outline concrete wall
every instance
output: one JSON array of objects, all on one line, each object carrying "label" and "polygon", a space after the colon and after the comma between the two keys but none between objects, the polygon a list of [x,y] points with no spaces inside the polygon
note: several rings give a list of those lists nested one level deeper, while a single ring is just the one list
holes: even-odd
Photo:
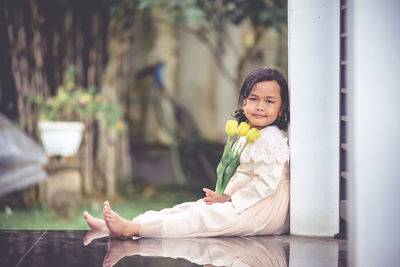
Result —
[{"label": "concrete wall", "polygon": [[400,125],[400,88],[399,84],[400,64],[400,1],[396,0],[370,1],[357,1],[348,1],[348,53],[349,69],[348,73],[349,89],[349,145],[350,215],[350,235],[351,239],[350,256],[350,266],[399,266],[400,258],[400,210],[399,206],[400,200],[400,143],[399,139]]},{"label": "concrete wall", "polygon": [[289,78],[289,85],[291,93],[291,116],[290,137],[291,159],[291,234],[302,235],[332,236],[339,232],[339,97],[340,93],[339,84],[339,1],[323,0],[289,0],[288,6]]}]

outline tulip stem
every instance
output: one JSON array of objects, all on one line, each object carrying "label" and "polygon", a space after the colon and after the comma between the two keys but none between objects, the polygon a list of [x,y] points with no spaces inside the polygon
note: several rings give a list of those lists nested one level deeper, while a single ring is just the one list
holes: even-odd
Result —
[{"label": "tulip stem", "polygon": [[239,153],[239,157],[240,156],[249,142],[250,141],[246,141],[246,142],[242,148]]},{"label": "tulip stem", "polygon": [[234,151],[239,141],[239,137],[238,137],[232,148],[232,151]]},{"label": "tulip stem", "polygon": [[226,144],[229,145],[229,144],[231,137],[229,134],[227,140]]}]

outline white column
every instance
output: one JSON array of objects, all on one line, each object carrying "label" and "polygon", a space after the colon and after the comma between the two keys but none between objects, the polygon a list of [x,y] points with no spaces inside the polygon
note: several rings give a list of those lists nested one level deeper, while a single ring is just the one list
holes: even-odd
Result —
[{"label": "white column", "polygon": [[400,114],[400,0],[366,1],[354,0],[348,2],[348,53],[349,69],[348,73],[349,87],[349,170],[350,188],[349,192],[350,202],[350,266],[399,266],[400,261]]},{"label": "white column", "polygon": [[332,236],[339,232],[339,100],[340,96],[339,81],[339,58],[340,12],[339,1],[323,0],[288,0],[289,82],[291,97],[291,115],[290,138],[291,160],[291,233],[299,235]]}]

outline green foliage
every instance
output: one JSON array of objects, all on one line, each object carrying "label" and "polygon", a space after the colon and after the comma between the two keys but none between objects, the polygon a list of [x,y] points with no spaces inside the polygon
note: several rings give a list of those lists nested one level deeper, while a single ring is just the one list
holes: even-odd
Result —
[{"label": "green foliage", "polygon": [[124,115],[123,109],[119,103],[114,103],[107,100],[102,94],[97,91],[96,87],[92,86],[85,88],[77,87],[75,83],[75,68],[71,65],[67,70],[64,78],[65,84],[59,87],[55,96],[47,98],[37,95],[32,95],[27,98],[36,105],[39,115],[39,120],[64,121],[86,121],[96,119],[100,121],[104,121],[108,127],[112,127],[121,132],[125,127],[125,123],[123,119]]},{"label": "green foliage", "polygon": [[126,29],[130,27],[132,24],[138,10],[137,7],[140,3],[140,0],[107,0],[105,1],[109,3],[110,9],[110,15],[114,20],[117,24],[118,28],[122,29]]},{"label": "green foliage", "polygon": [[172,24],[176,24],[181,23],[198,25],[202,27],[209,27],[210,25],[207,19],[207,10],[202,8],[198,5],[198,1],[194,0],[173,0],[169,1],[163,0],[141,0],[138,7],[140,10],[144,10],[152,8],[156,8],[166,14]]},{"label": "green foliage", "polygon": [[160,11],[166,15],[172,24],[182,24],[186,25],[197,26],[205,30],[211,28],[218,31],[222,31],[227,21],[235,24],[239,24],[248,17],[254,26],[271,27],[279,31],[281,30],[281,25],[286,24],[287,18],[287,0],[190,0],[116,0],[111,2],[111,16],[118,21],[125,21],[133,18],[136,12],[152,9]]}]

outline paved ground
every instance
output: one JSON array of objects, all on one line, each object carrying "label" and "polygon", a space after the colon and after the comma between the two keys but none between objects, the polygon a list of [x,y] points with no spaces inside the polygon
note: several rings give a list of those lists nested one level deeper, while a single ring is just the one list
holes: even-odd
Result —
[{"label": "paved ground", "polygon": [[100,266],[104,264],[108,266],[197,266],[210,264],[214,266],[333,266],[346,266],[347,260],[347,241],[328,238],[320,238],[293,236],[222,237],[218,238],[152,239],[142,239],[134,240],[130,238],[122,240],[110,239],[98,233],[83,231],[45,231],[0,231],[0,266]]}]

